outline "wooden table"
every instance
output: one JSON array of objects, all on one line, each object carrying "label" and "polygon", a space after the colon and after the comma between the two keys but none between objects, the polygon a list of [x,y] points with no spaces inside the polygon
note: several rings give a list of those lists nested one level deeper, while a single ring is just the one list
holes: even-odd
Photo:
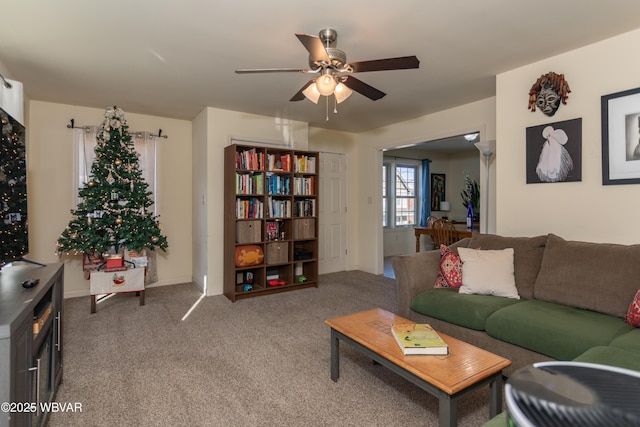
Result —
[{"label": "wooden table", "polygon": [[411,321],[381,309],[374,309],[324,321],[331,329],[331,379],[336,382],[339,377],[339,341],[347,342],[376,362],[390,369],[438,398],[440,426],[457,426],[457,414],[456,405],[459,398],[480,387],[490,383],[490,398],[489,419],[502,412],[502,370],[512,364],[509,360],[439,332],[449,347],[449,356],[432,356],[418,355],[404,356],[391,334],[391,325],[395,323],[412,323]]},{"label": "wooden table", "polygon": [[[420,252],[420,236],[423,235],[433,236],[433,228],[429,227],[414,227],[414,232],[416,239],[416,252]],[[473,232],[466,229],[466,224],[461,223],[459,224],[455,224],[456,230],[458,235],[458,239],[464,239],[462,238],[472,237]]]}]

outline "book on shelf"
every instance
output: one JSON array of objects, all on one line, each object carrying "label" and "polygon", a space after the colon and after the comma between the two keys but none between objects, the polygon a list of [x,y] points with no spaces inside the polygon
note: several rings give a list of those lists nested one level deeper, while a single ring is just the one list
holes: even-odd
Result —
[{"label": "book on shelf", "polygon": [[404,323],[391,325],[392,334],[401,349],[405,355],[448,355],[449,351],[447,344],[429,324]]}]

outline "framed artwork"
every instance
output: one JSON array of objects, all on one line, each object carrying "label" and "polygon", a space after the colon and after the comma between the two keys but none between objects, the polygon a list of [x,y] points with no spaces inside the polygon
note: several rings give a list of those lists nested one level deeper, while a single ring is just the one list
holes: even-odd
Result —
[{"label": "framed artwork", "polygon": [[582,118],[534,126],[526,129],[526,184],[541,183],[570,182],[581,181],[582,155]]},{"label": "framed artwork", "polygon": [[432,173],[430,177],[431,181],[431,211],[440,211],[440,202],[445,201],[445,192],[446,174],[440,174]]},{"label": "framed artwork", "polygon": [[640,88],[625,91],[602,96],[601,100],[602,128],[602,175],[603,185],[632,184],[640,184]]}]

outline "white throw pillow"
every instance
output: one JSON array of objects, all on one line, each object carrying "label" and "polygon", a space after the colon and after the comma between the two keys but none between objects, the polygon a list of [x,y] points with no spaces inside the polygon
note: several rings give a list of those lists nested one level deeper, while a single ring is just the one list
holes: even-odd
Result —
[{"label": "white throw pillow", "polygon": [[462,285],[459,289],[459,293],[468,294],[475,294],[492,295],[511,298],[520,299],[515,285],[514,266],[514,249],[510,248],[499,250],[482,250],[465,248],[459,247],[458,251],[462,264]]}]

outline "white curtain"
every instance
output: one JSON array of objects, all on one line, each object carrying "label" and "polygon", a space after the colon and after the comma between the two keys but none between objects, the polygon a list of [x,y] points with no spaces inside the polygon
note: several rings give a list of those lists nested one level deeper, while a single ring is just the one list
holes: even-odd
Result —
[{"label": "white curtain", "polygon": [[[77,167],[78,171],[74,185],[74,202],[73,207],[75,208],[80,201],[78,189],[83,187],[90,179],[91,169],[95,156],[95,152],[97,127],[94,126],[74,129],[74,144],[78,153],[77,159],[78,159]],[[152,192],[152,199],[156,202],[156,149],[158,137],[152,135],[148,132],[137,132],[130,133],[135,149],[139,156],[139,165],[142,172],[142,177],[149,186],[148,190]],[[157,214],[155,202],[151,208],[154,215]]]},{"label": "white curtain", "polygon": [[[142,172],[142,176],[147,184],[149,185],[148,189],[152,192],[152,198],[154,202],[156,201],[156,147],[158,137],[152,135],[148,132],[138,132],[129,134],[131,135],[135,150],[139,156],[139,164]],[[153,214],[157,215],[155,203],[151,207]]]}]

